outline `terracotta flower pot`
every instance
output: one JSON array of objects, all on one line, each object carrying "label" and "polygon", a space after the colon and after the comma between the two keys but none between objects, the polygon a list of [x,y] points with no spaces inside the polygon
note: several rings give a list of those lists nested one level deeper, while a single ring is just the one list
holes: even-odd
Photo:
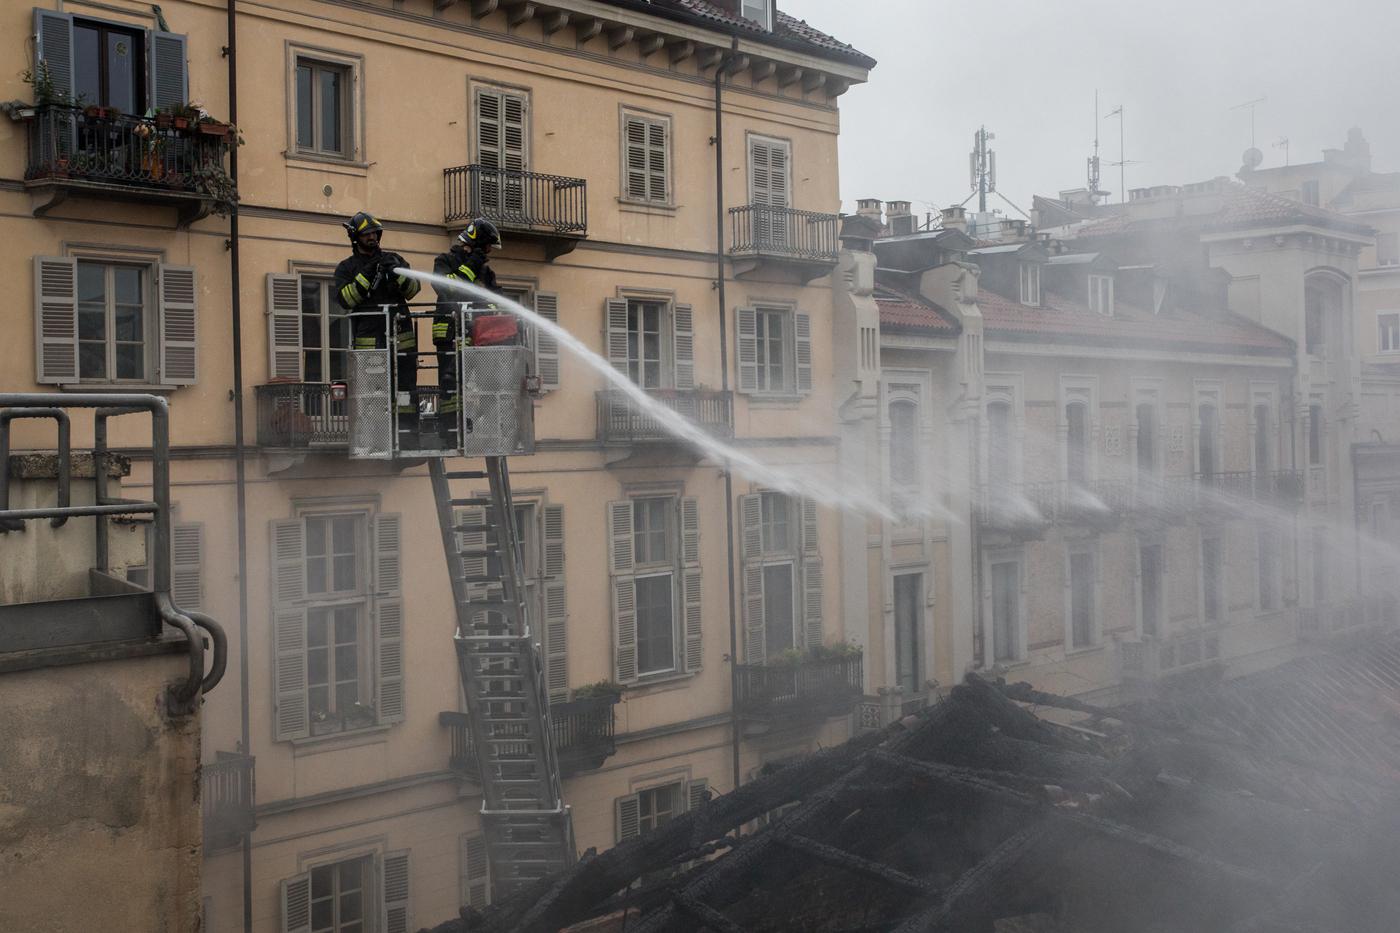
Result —
[{"label": "terracotta flower pot", "polygon": [[187,117],[176,116],[171,120],[175,129],[180,130],[188,129],[189,125],[189,121]]},{"label": "terracotta flower pot", "polygon": [[207,122],[202,122],[197,125],[200,132],[207,135],[219,137],[224,137],[229,133],[230,127],[228,124]]},{"label": "terracotta flower pot", "polygon": [[171,124],[171,115],[166,113],[155,114],[154,120],[156,128],[160,130],[165,130],[169,128]]}]

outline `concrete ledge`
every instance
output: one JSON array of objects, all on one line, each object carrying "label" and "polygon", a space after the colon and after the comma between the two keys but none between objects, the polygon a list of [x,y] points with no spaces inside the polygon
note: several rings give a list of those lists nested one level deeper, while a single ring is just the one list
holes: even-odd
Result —
[{"label": "concrete ledge", "polygon": [[78,646],[70,646],[0,654],[0,674],[30,670],[127,659],[168,655],[186,655],[189,651],[187,640],[182,634],[151,639],[136,639]]},{"label": "concrete ledge", "polygon": [[[12,454],[9,459],[9,475],[12,480],[56,480],[58,476],[58,457],[56,453],[34,452],[21,454]],[[91,479],[95,478],[94,457],[91,453],[73,452],[70,459],[70,479]],[[130,458],[109,452],[107,467],[109,479],[130,476]]]}]

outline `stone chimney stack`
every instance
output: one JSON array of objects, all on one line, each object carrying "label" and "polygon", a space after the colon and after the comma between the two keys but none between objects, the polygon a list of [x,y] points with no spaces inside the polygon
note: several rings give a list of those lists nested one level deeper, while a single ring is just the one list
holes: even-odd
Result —
[{"label": "stone chimney stack", "polygon": [[896,236],[915,233],[916,219],[910,212],[910,201],[886,201],[886,218],[890,235]]},{"label": "stone chimney stack", "polygon": [[1001,242],[1006,243],[1017,243],[1024,242],[1030,239],[1030,233],[1028,229],[1028,222],[1022,219],[1013,219],[1005,218],[1000,221],[1001,233]]},{"label": "stone chimney stack", "polygon": [[966,210],[961,205],[947,208],[941,210],[943,228],[956,230],[966,233]]},{"label": "stone chimney stack", "polygon": [[857,210],[856,215],[873,221],[878,226],[883,228],[882,209],[882,201],[878,199],[859,199],[857,203]]}]

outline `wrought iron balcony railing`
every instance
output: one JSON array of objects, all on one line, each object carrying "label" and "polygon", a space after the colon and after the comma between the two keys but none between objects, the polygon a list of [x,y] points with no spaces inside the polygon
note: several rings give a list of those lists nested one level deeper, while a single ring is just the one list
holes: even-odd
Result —
[{"label": "wrought iron balcony railing", "polygon": [[1400,603],[1393,594],[1380,594],[1330,603],[1314,607],[1300,607],[1299,612],[1299,623],[1300,635],[1306,639],[1320,639],[1366,628],[1392,628],[1400,623]]},{"label": "wrought iron balcony railing", "polygon": [[[620,698],[616,696],[606,696],[550,704],[550,722],[560,769],[565,776],[596,769],[615,753],[615,706]],[[479,773],[468,714],[459,712],[440,712],[439,723],[449,728],[450,736],[449,768],[463,777],[476,780]]]},{"label": "wrought iron balcony railing", "polygon": [[1194,474],[1195,483],[1199,490],[1209,490],[1230,496],[1264,502],[1295,503],[1302,501],[1304,490],[1303,472],[1295,470],[1278,471],[1232,471]]},{"label": "wrought iron balcony railing", "polygon": [[732,225],[731,253],[775,257],[816,262],[836,262],[839,250],[839,219],[837,215],[795,210],[791,208],[760,204],[753,204],[729,209]]},{"label": "wrought iron balcony railing", "polygon": [[[597,392],[597,439],[603,442],[659,441],[672,437],[655,416],[643,410],[621,390],[605,390]],[[715,437],[726,438],[733,436],[733,393],[727,391],[703,390],[648,389],[647,393],[654,401],[682,415]]]},{"label": "wrought iron balcony railing", "polygon": [[234,844],[240,837],[256,828],[255,809],[255,759],[250,756],[216,751],[216,762],[201,765],[203,822],[205,837],[210,848],[222,848]]},{"label": "wrought iron balcony railing", "polygon": [[1123,642],[1118,645],[1118,657],[1123,676],[1132,679],[1152,681],[1162,677],[1200,668],[1216,662],[1221,658],[1221,633],[1213,628],[1180,632],[1164,638],[1154,638],[1136,642]]},{"label": "wrought iron balcony railing", "polygon": [[450,224],[469,221],[482,215],[503,228],[567,236],[581,237],[587,234],[587,210],[586,181],[582,179],[474,165],[444,168],[445,202],[445,222]]},{"label": "wrought iron balcony railing", "polygon": [[[177,192],[214,199],[224,194],[218,176],[223,174],[228,138],[202,129],[199,124],[184,130],[172,129],[162,121],[131,115],[90,115],[86,110],[68,106],[48,105],[36,108],[35,116],[27,121],[27,159],[24,177],[26,181],[85,182]],[[215,125],[219,131],[227,133],[227,126]]]},{"label": "wrought iron balcony railing", "polygon": [[332,400],[330,384],[304,383],[274,383],[255,387],[257,410],[257,444],[266,448],[290,448],[314,446],[343,446],[348,444],[349,432],[348,402],[341,400]]},{"label": "wrought iron balcony railing", "polygon": [[863,695],[863,671],[861,654],[848,657],[808,661],[804,663],[777,665],[738,665],[739,685],[739,708],[744,714],[767,718],[823,718],[847,713],[853,710]]}]

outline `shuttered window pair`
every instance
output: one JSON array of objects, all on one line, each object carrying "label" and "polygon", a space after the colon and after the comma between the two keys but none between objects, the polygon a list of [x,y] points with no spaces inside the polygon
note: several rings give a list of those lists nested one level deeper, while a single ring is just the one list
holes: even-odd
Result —
[{"label": "shuttered window pair", "polygon": [[[614,630],[614,681],[631,684],[646,674],[669,672],[697,673],[702,667],[702,633],[699,511],[697,498],[653,498],[617,501],[606,504]],[[664,559],[655,559],[658,536],[666,549]],[[657,520],[666,522],[658,531]],[[661,630],[667,620],[670,630]]]},{"label": "shuttered window pair", "polygon": [[695,384],[693,310],[691,305],[648,299],[606,299],[604,306],[606,355],[613,367],[643,388],[672,388],[680,390],[694,390]]},{"label": "shuttered window pair", "polygon": [[[135,80],[145,80],[144,93],[135,96],[152,108],[167,108],[188,103],[187,36],[156,30],[145,30],[146,73]],[[76,73],[81,66],[93,67],[91,62],[79,62],[75,41],[75,17],[71,14],[35,8],[34,13],[34,30],[37,38],[35,60],[44,62],[57,92],[76,96],[81,91],[76,86]]]},{"label": "shuttered window pair", "polygon": [[623,149],[624,159],[622,200],[667,205],[671,204],[670,160],[670,123],[669,119],[623,113]]},{"label": "shuttered window pair", "polygon": [[746,394],[810,394],[812,390],[812,347],[810,314],[792,310],[754,307],[738,307],[735,312],[738,365],[738,392]]},{"label": "shuttered window pair", "polygon": [[197,275],[195,267],[153,263],[113,263],[66,257],[35,256],[34,265],[36,382],[43,384],[139,384],[190,385],[198,383]]},{"label": "shuttered window pair", "polygon": [[699,807],[705,801],[708,788],[708,779],[694,779],[687,781],[680,781],[644,790],[615,799],[615,837],[617,842],[651,831],[683,813]]},{"label": "shuttered window pair", "polygon": [[496,219],[529,222],[535,213],[528,203],[529,191],[523,178],[513,174],[528,171],[528,98],[523,94],[488,88],[478,88],[476,92],[476,163],[483,171],[478,175],[473,193],[473,211]]},{"label": "shuttered window pair", "polygon": [[401,517],[396,514],[357,513],[307,516],[270,522],[272,625],[275,704],[274,741],[298,739],[325,732],[401,721],[404,717],[403,604],[401,581]]},{"label": "shuttered window pair", "polygon": [[[742,595],[746,641],[746,663],[759,665],[783,649],[811,647],[823,644],[823,564],[819,546],[817,508],[815,501],[807,497],[793,498],[774,493],[761,493],[739,497]],[[772,541],[776,509],[787,508],[787,526],[796,525],[800,533],[789,555],[777,554],[765,546],[765,539]],[[770,624],[770,616],[777,614],[781,617]]]},{"label": "shuttered window pair", "polygon": [[409,849],[379,855],[373,854],[319,866],[281,881],[281,926],[283,933],[408,933],[412,928],[409,875]]}]

